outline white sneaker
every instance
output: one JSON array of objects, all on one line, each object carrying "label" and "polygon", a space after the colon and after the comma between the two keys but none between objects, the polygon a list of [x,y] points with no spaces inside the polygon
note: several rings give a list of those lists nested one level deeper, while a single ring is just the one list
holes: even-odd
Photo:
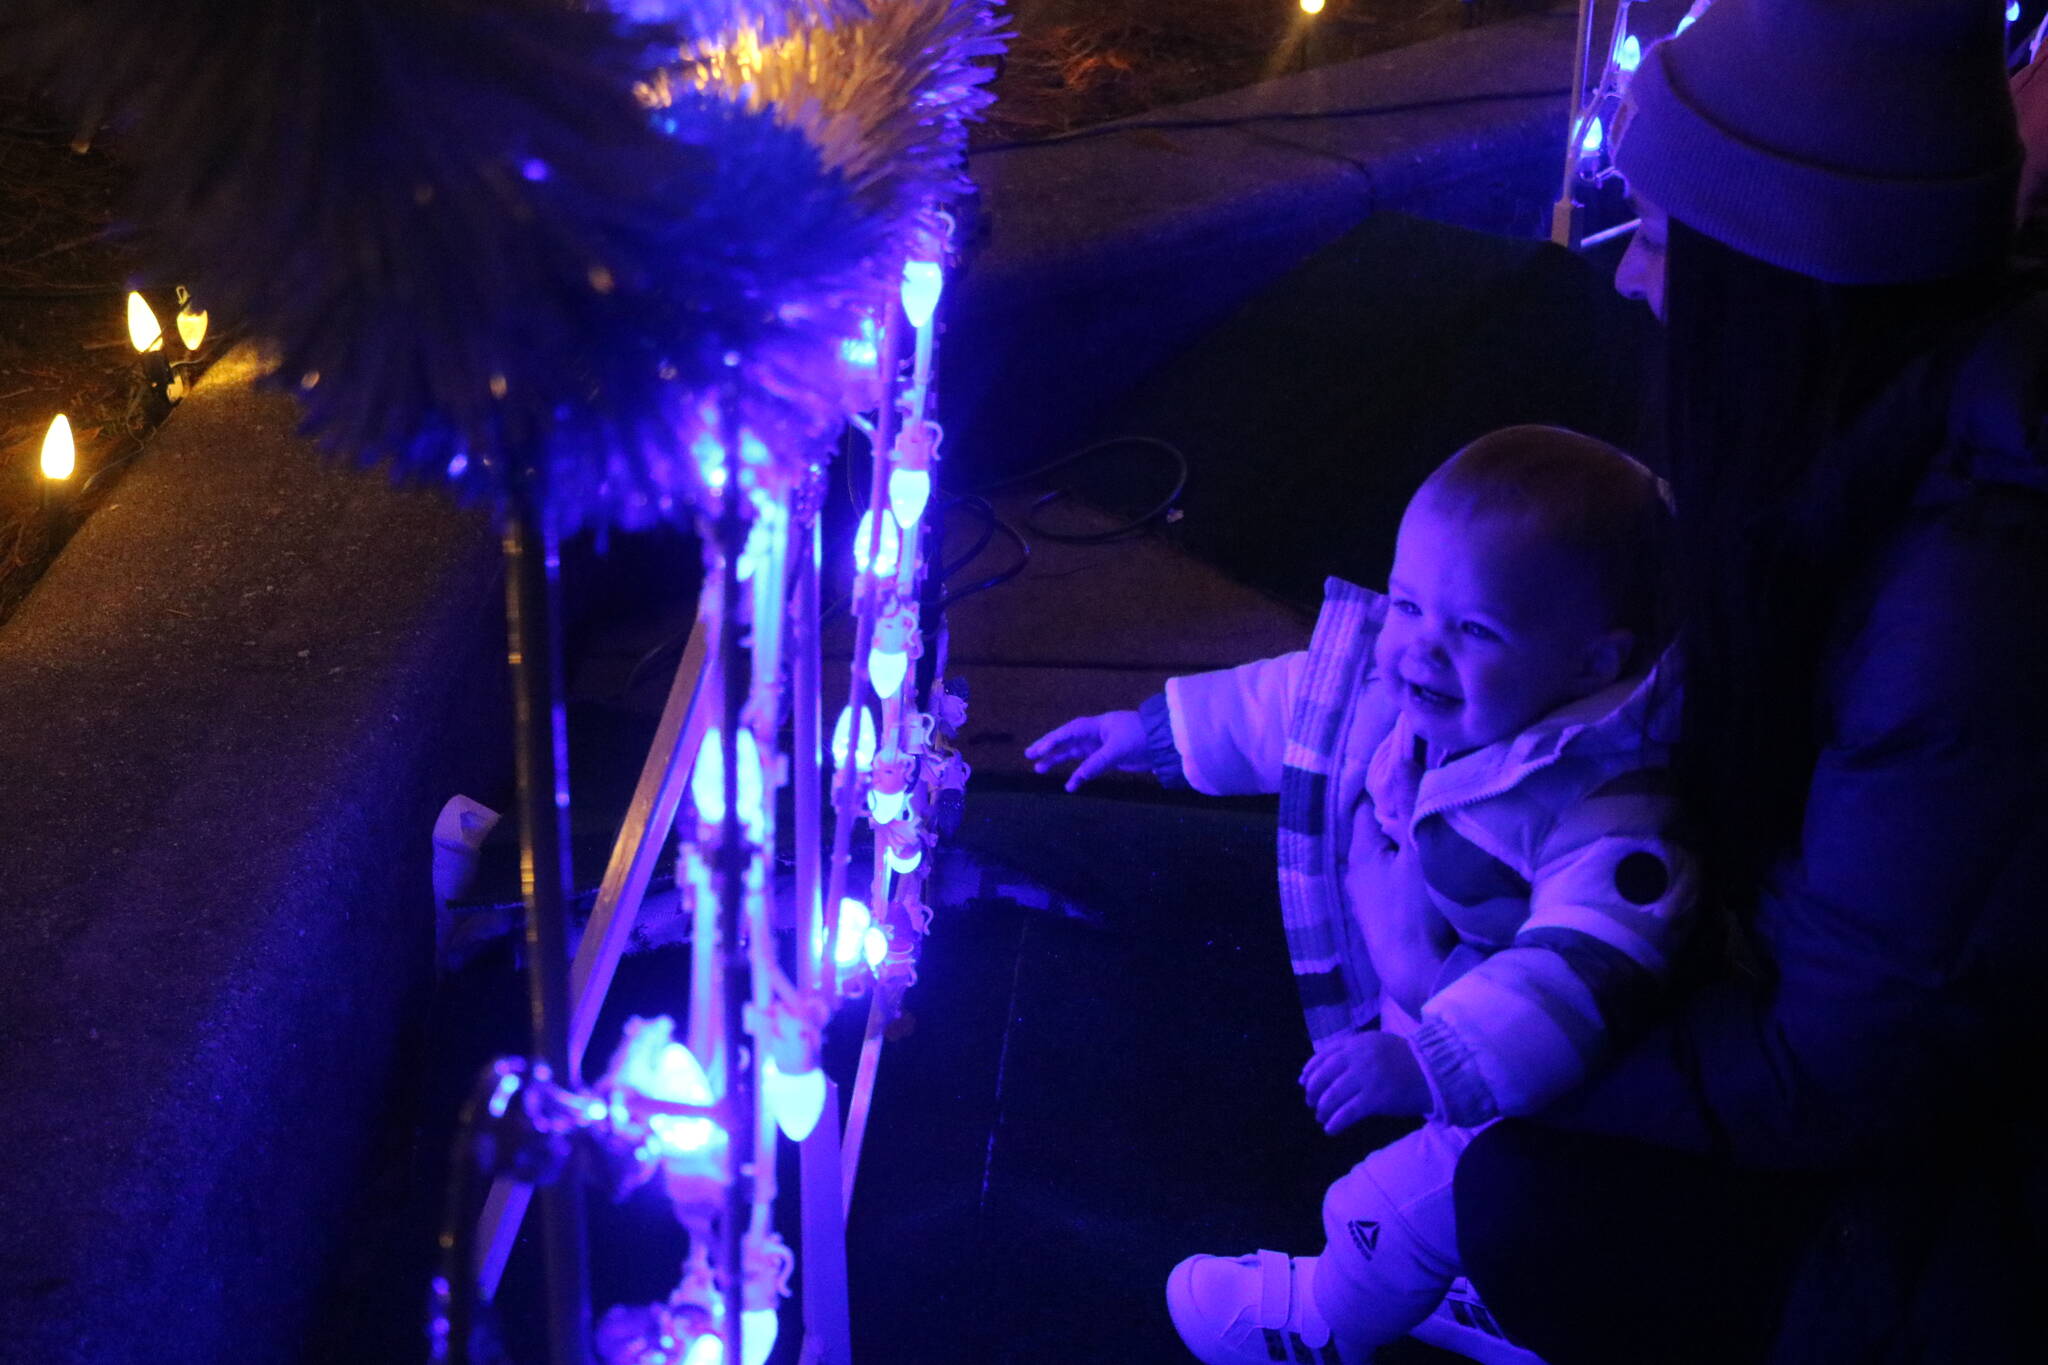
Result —
[{"label": "white sneaker", "polygon": [[1170,1316],[1185,1345],[1206,1365],[1344,1365],[1326,1322],[1313,1303],[1312,1288],[1317,1259],[1263,1250],[1236,1258],[1197,1255],[1180,1262],[1171,1273],[1165,1289]]},{"label": "white sneaker", "polygon": [[1483,1365],[1545,1365],[1540,1357],[1510,1341],[1467,1278],[1455,1279],[1444,1300],[1425,1322],[1409,1334],[1416,1340],[1465,1357]]}]

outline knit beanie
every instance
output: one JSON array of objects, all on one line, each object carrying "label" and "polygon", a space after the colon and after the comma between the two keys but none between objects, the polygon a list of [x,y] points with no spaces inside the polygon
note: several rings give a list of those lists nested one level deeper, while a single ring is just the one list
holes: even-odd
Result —
[{"label": "knit beanie", "polygon": [[1753,257],[1833,284],[1874,284],[1933,280],[1995,263],[2007,250],[2013,229],[2021,152],[2005,71],[2001,0],[1718,0],[1684,31],[1651,46],[1631,78],[1617,123],[1614,162],[1632,191],[1688,226]]}]

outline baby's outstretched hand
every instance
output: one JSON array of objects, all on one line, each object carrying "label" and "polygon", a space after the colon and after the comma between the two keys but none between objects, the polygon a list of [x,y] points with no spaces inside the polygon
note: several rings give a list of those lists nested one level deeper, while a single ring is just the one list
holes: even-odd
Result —
[{"label": "baby's outstretched hand", "polygon": [[1426,1115],[1433,1102],[1418,1063],[1407,1040],[1379,1031],[1366,1031],[1339,1038],[1311,1057],[1300,1076],[1308,1101],[1326,1132],[1334,1135],[1369,1115]]},{"label": "baby's outstretched hand", "polygon": [[1044,773],[1063,763],[1079,760],[1064,786],[1071,793],[1088,780],[1112,768],[1138,773],[1149,770],[1144,725],[1137,711],[1116,711],[1073,719],[1033,741],[1024,751],[1037,773]]}]

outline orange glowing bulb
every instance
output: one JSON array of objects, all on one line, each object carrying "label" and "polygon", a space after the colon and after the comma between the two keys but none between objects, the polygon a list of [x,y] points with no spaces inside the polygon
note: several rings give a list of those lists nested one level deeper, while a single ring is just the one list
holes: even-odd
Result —
[{"label": "orange glowing bulb", "polygon": [[1325,7],[1325,0],[1299,0],[1301,10],[1306,14],[1312,16],[1321,13]]},{"label": "orange glowing bulb", "polygon": [[163,349],[163,338],[161,324],[154,312],[139,292],[131,292],[127,299],[127,321],[131,345],[139,354]]},{"label": "orange glowing bulb", "polygon": [[52,420],[41,447],[40,469],[44,478],[51,481],[63,481],[72,477],[76,466],[74,441],[68,417],[60,412]]}]

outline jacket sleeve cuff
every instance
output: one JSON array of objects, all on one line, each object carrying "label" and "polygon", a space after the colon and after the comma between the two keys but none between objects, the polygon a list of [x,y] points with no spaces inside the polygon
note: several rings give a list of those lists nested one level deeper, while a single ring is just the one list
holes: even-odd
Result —
[{"label": "jacket sleeve cuff", "polygon": [[1436,1104],[1432,1116],[1456,1126],[1477,1126],[1499,1116],[1499,1110],[1490,1088],[1479,1073],[1475,1060],[1452,1031],[1439,1020],[1425,1020],[1409,1039]]},{"label": "jacket sleeve cuff", "polygon": [[1180,753],[1174,743],[1171,724],[1170,709],[1165,695],[1162,691],[1146,699],[1139,707],[1139,714],[1144,726],[1146,742],[1146,757],[1152,772],[1164,787],[1172,789],[1190,788]]}]

